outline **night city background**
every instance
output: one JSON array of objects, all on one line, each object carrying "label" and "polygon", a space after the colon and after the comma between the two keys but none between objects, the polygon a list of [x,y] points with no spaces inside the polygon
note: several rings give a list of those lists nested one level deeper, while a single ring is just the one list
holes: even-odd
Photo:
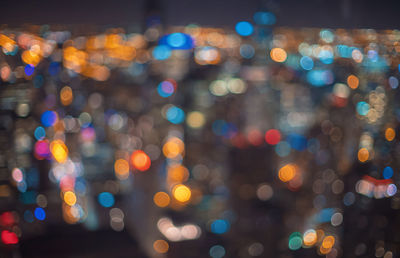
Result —
[{"label": "night city background", "polygon": [[282,258],[339,257],[400,257],[400,145],[399,141],[400,119],[400,29],[398,1],[352,0],[315,0],[305,1],[283,0],[186,0],[12,1],[1,1],[0,25],[0,258],[109,257],[169,258],[276,257]]}]

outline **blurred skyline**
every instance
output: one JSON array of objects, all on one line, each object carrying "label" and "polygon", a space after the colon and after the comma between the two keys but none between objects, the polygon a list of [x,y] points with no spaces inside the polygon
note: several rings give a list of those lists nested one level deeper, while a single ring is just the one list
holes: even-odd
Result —
[{"label": "blurred skyline", "polygon": [[103,257],[195,258],[252,257],[296,258],[399,257],[400,251],[400,149],[400,33],[397,21],[398,1],[348,0],[251,0],[179,1],[175,0],[55,1],[13,1],[4,0],[0,17],[0,182],[0,258],[38,257],[42,258]]}]

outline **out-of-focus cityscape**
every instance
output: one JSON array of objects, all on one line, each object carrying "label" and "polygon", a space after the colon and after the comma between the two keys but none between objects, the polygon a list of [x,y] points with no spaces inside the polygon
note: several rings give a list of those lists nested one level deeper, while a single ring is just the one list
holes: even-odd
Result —
[{"label": "out-of-focus cityscape", "polygon": [[[400,251],[399,136],[400,106],[399,97],[400,32],[390,22],[359,29],[358,14],[352,19],[352,10],[358,10],[356,1],[338,1],[338,23],[321,28],[318,17],[309,17],[315,23],[305,27],[285,18],[282,7],[290,1],[241,2],[243,12],[236,6],[232,16],[225,14],[205,25],[190,22],[190,12],[176,18],[165,15],[166,3],[162,1],[141,2],[143,8],[133,11],[141,17],[140,21],[112,24],[116,16],[113,7],[111,24],[95,24],[103,18],[97,16],[92,23],[36,23],[27,18],[12,18],[0,27],[0,257],[210,257],[214,258],[231,257],[379,257],[388,258],[399,257]],[[79,6],[58,10],[61,16]],[[229,8],[229,2],[221,2],[217,9]],[[192,11],[195,18],[207,14]],[[44,7],[42,13],[51,12]]]}]

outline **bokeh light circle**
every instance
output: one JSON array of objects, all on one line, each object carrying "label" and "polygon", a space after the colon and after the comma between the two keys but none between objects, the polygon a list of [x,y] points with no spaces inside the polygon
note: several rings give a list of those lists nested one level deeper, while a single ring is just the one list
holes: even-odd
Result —
[{"label": "bokeh light circle", "polygon": [[253,25],[250,23],[246,21],[241,21],[236,24],[235,29],[238,34],[242,36],[250,36],[253,32]]}]

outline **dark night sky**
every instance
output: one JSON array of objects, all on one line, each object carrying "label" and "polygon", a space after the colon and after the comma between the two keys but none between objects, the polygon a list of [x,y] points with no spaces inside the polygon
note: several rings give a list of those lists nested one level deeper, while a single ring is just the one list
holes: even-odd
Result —
[{"label": "dark night sky", "polygon": [[390,29],[399,28],[400,23],[398,17],[400,3],[396,0],[312,0],[305,1],[293,0],[193,0],[102,0],[95,1],[87,0],[79,0],[60,1],[52,0],[28,1],[2,0],[1,7],[0,24],[20,25],[25,23],[42,24],[83,24],[122,26],[133,24],[143,24],[144,18],[150,11],[157,11],[163,18],[164,23],[175,25],[185,25],[189,23],[196,23],[203,25],[226,27],[232,26],[239,20],[251,20],[254,12],[266,6],[277,15],[278,21],[277,25],[284,26],[327,27],[365,28]]}]

